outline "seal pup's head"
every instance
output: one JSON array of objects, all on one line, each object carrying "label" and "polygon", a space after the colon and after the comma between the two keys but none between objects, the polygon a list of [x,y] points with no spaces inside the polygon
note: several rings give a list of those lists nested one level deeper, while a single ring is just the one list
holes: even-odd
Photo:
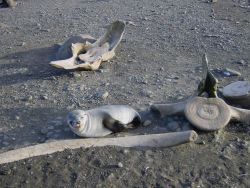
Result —
[{"label": "seal pup's head", "polygon": [[68,113],[67,118],[67,122],[70,127],[72,130],[72,131],[76,133],[76,134],[81,132],[84,128],[86,126],[88,119],[88,115],[84,112],[86,111],[79,110],[75,110],[73,111]]}]

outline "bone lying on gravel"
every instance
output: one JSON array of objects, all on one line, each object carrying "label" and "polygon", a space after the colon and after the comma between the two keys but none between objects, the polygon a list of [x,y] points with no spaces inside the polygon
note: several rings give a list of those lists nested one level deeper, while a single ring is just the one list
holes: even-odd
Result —
[{"label": "bone lying on gravel", "polygon": [[151,107],[151,111],[153,111],[155,113],[159,113],[161,117],[173,115],[184,115],[184,110],[186,105],[188,101],[187,99],[186,101],[182,101],[177,103],[161,104],[153,104]]},{"label": "bone lying on gravel", "polygon": [[160,104],[152,105],[151,108],[154,111],[158,111],[162,116],[169,115],[176,115],[181,114],[185,116],[192,125],[201,130],[207,131],[211,131],[218,130],[224,127],[228,124],[230,120],[236,120],[248,124],[250,123],[250,110],[243,109],[230,106],[225,103],[222,99],[218,98],[193,97],[193,98],[187,100],[182,102],[170,104]]},{"label": "bone lying on gravel", "polygon": [[[57,58],[61,59],[66,58],[68,59],[53,61],[49,63],[56,68],[60,68],[68,70],[76,69],[83,70],[97,70],[102,62],[109,60],[115,56],[115,50],[117,46],[120,42],[122,38],[125,28],[125,22],[121,21],[115,21],[108,27],[106,33],[97,40],[90,36],[86,35],[76,36],[67,40],[60,48],[57,54]],[[79,45],[77,46],[81,47],[76,50],[74,45]]]},{"label": "bone lying on gravel", "polygon": [[19,149],[10,151],[0,154],[0,164],[8,163],[32,157],[43,155],[50,154],[68,149],[75,149],[83,147],[83,148],[94,147],[110,146],[131,147],[168,147],[190,142],[196,141],[198,137],[197,133],[194,131],[186,131],[180,132],[157,134],[143,135],[111,138],[89,139],[78,139],[58,141],[48,143],[40,144]]}]

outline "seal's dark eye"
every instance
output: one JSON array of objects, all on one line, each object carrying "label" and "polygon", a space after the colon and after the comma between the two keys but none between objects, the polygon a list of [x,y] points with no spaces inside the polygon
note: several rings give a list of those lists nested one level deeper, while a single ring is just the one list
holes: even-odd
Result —
[{"label": "seal's dark eye", "polygon": [[73,123],[73,121],[69,121],[69,124],[72,125]]}]

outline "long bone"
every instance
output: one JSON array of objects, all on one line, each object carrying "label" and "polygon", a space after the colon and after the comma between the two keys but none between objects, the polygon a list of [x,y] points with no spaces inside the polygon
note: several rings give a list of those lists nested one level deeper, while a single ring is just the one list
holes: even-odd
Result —
[{"label": "long bone", "polygon": [[168,147],[190,142],[196,141],[198,137],[197,133],[194,131],[185,131],[183,132],[178,132],[158,134],[142,135],[131,136],[110,138],[103,138],[77,139],[57,141],[48,143],[40,144],[23,148],[10,151],[0,154],[0,164],[8,163],[32,157],[50,154],[68,149],[75,149],[83,147],[83,148],[94,147],[110,146],[129,147]]}]

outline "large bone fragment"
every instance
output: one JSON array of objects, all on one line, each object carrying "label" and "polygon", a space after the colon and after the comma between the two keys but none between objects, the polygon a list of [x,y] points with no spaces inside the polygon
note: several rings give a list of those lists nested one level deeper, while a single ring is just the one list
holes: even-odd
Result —
[{"label": "large bone fragment", "polygon": [[0,164],[8,163],[32,157],[50,154],[68,149],[75,149],[83,147],[83,148],[94,147],[110,146],[131,147],[168,147],[177,145],[189,142],[195,141],[198,137],[197,133],[194,131],[186,131],[182,132],[178,132],[158,134],[142,135],[131,136],[110,138],[103,138],[77,139],[57,141],[48,143],[40,144],[19,149],[13,150],[0,154]]}]

